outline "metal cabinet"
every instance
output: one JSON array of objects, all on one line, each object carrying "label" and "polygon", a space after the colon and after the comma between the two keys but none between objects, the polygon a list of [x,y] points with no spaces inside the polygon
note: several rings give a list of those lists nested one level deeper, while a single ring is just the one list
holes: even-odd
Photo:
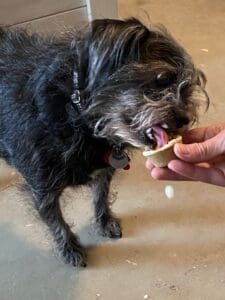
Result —
[{"label": "metal cabinet", "polygon": [[117,18],[117,0],[66,0],[62,1],[52,0],[0,0],[0,24],[12,26],[21,26],[43,32],[54,32],[63,31],[66,26],[81,26],[93,19],[100,18]]}]

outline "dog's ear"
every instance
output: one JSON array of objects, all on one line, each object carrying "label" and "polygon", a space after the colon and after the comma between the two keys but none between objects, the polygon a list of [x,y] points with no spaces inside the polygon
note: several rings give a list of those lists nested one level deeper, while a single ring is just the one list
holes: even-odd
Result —
[{"label": "dog's ear", "polygon": [[[139,20],[133,18],[124,21],[108,19],[94,20],[91,25],[91,30],[88,36],[89,41],[89,45],[88,49],[89,53],[89,66],[88,70],[89,80],[89,84],[97,86],[102,82],[99,81],[100,77],[104,79],[112,74],[119,68],[125,64],[132,62],[139,62],[141,50],[145,41],[149,38],[150,32]],[[101,74],[101,76],[97,75]]]},{"label": "dog's ear", "polygon": [[132,18],[124,21],[108,19],[96,20],[92,22],[92,34],[91,39],[93,48],[96,54],[108,55],[110,52],[110,59],[114,58],[114,62],[116,65],[116,67],[126,62],[126,58],[130,60],[137,60],[140,53],[139,54],[141,44],[149,37],[149,31],[138,19]]}]

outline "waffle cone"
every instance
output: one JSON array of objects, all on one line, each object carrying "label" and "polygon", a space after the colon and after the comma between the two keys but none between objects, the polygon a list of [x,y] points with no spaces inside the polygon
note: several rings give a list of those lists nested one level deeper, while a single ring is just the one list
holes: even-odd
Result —
[{"label": "waffle cone", "polygon": [[143,152],[143,154],[144,156],[149,158],[155,167],[166,167],[170,161],[176,158],[175,154],[174,153],[173,148],[176,143],[182,143],[182,138],[183,137],[179,136],[174,139],[170,140],[169,143],[162,147],[158,149],[154,150],[148,150]]}]

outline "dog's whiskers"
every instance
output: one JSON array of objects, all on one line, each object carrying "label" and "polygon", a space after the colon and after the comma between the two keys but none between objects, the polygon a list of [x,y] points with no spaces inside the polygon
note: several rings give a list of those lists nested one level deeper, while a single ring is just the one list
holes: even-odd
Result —
[{"label": "dog's whiskers", "polygon": [[181,97],[181,90],[187,85],[191,82],[191,78],[187,78],[187,79],[182,81],[178,86],[177,91],[176,98],[178,102],[182,100]]}]

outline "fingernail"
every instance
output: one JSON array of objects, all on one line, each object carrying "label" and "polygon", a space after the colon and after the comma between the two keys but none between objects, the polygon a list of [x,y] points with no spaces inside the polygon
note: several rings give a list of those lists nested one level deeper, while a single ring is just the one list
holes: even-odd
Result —
[{"label": "fingernail", "polygon": [[167,167],[170,169],[173,169],[174,162],[173,164],[174,160],[173,160],[169,162]]},{"label": "fingernail", "polygon": [[174,149],[175,154],[186,155],[184,156],[189,155],[189,153],[187,145],[181,144],[176,144],[174,148]]},{"label": "fingernail", "polygon": [[145,162],[145,164],[146,168],[151,171],[154,167],[154,166],[149,159]]},{"label": "fingernail", "polygon": [[158,178],[157,177],[157,173],[155,173],[155,169],[154,168],[151,172],[151,176],[152,178],[157,180]]}]

